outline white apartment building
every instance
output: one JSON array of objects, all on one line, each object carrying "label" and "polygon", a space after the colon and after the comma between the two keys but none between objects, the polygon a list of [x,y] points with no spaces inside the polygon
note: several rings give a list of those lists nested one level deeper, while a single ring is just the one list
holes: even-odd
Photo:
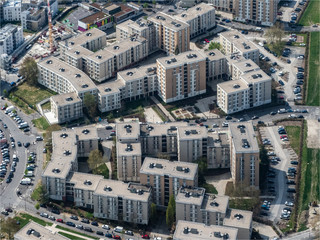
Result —
[{"label": "white apartment building", "polygon": [[6,24],[3,28],[0,29],[0,55],[4,54],[8,54],[9,55],[22,44],[24,40],[23,36],[23,32],[22,28],[15,25],[10,24]]},{"label": "white apartment building", "polygon": [[9,0],[5,2],[4,1],[3,8],[3,17],[4,21],[12,22],[13,21],[20,21],[21,19],[21,0]]},{"label": "white apartment building", "polygon": [[118,80],[114,80],[116,81],[111,81],[97,85],[98,91],[98,107],[101,112],[106,112],[115,110],[121,108],[121,102],[122,98],[121,97],[121,89],[123,89],[125,85],[121,82]]},{"label": "white apartment building", "polygon": [[242,56],[239,54],[235,53],[228,56],[226,60],[227,60],[227,65],[228,65],[227,69],[229,77],[234,80],[240,79],[240,76],[247,73],[256,71],[260,70],[260,67],[254,62],[250,59],[247,59]]},{"label": "white apartment building", "polygon": [[189,8],[185,11],[174,16],[174,18],[189,25],[190,27],[190,38],[193,38],[204,33],[208,30],[211,29],[216,26],[215,17],[215,8],[205,3],[201,3]]}]

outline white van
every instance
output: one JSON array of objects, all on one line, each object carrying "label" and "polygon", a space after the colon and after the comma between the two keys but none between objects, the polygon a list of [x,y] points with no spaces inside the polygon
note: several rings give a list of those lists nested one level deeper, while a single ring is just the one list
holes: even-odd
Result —
[{"label": "white van", "polygon": [[123,227],[119,226],[118,225],[115,229],[114,227],[114,231],[120,233],[123,231]]}]

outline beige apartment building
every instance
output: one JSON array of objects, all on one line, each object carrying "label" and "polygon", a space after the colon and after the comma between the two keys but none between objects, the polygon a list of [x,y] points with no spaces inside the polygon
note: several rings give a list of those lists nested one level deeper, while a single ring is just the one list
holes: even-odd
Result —
[{"label": "beige apartment building", "polygon": [[152,202],[151,189],[152,188],[134,183],[126,183],[119,181],[103,179],[99,183],[93,195],[94,211],[94,215],[95,217],[107,219],[117,221],[122,221],[139,224],[143,224],[147,225],[149,223],[151,202]]},{"label": "beige apartment building", "polygon": [[206,194],[204,188],[187,188],[181,187],[175,199],[176,203],[176,221],[184,220],[185,221],[196,222],[203,223],[207,225],[222,225],[228,209],[229,201],[229,196],[218,196],[211,194]]},{"label": "beige apartment building", "polygon": [[158,90],[158,94],[164,102],[168,103],[180,100],[202,94],[206,92],[206,57],[197,51],[188,51],[175,56],[172,56],[160,58],[157,59]]},{"label": "beige apartment building", "polygon": [[75,67],[81,70],[81,71],[85,71],[87,67],[86,66],[86,57],[92,54],[93,52],[79,45],[78,45],[71,49],[72,50],[65,51],[64,56],[64,61],[70,65]]},{"label": "beige apartment building", "polygon": [[207,144],[208,136],[207,129],[203,126],[204,127],[196,126],[188,126],[186,127],[179,127],[178,130],[177,138],[178,154],[178,161],[185,162],[193,162],[197,161],[200,157],[207,157]]},{"label": "beige apartment building", "polygon": [[39,72],[38,82],[42,85],[60,94],[65,93],[76,92],[78,96],[82,99],[86,93],[91,94],[95,96],[97,95],[97,90],[96,86],[88,76],[84,73],[78,69],[52,56],[51,56],[37,63]]},{"label": "beige apartment building", "polygon": [[174,16],[172,17],[189,25],[190,27],[190,38],[193,38],[204,33],[208,30],[213,28],[216,26],[215,17],[215,8],[205,3],[200,3]]},{"label": "beige apartment building", "polygon": [[121,70],[129,67],[133,64],[143,59],[148,56],[148,45],[146,39],[138,36],[139,37],[131,37],[111,45],[90,55],[86,57],[86,71],[90,77],[96,81],[101,82],[116,75],[117,72]]},{"label": "beige apartment building", "polygon": [[99,139],[100,139],[98,135],[97,128],[94,126],[83,126],[85,127],[80,127],[74,128],[74,132],[76,133],[77,137],[77,146],[78,144],[77,155],[79,157],[89,157],[90,152],[96,149],[98,149]]},{"label": "beige apartment building", "polygon": [[240,78],[241,79],[224,82],[217,85],[217,104],[225,113],[229,114],[237,112],[266,104],[271,102],[271,84],[272,80],[270,76],[269,76],[261,70],[257,71],[251,71],[241,75]]},{"label": "beige apartment building", "polygon": [[153,52],[157,47],[155,40],[156,38],[156,34],[154,25],[151,21],[141,18],[136,21],[128,20],[116,26],[116,35],[117,41],[120,41],[128,38],[135,35],[140,36],[146,39],[147,39],[149,52]]},{"label": "beige apartment building", "polygon": [[207,81],[215,80],[223,78],[225,78],[228,72],[227,69],[227,63],[225,55],[222,54],[219,50],[215,49],[214,50],[206,51],[202,51],[202,55],[203,54],[206,56],[207,60]]},{"label": "beige apartment building", "polygon": [[228,209],[226,216],[224,219],[223,224],[224,226],[232,228],[237,228],[238,230],[238,239],[240,240],[245,239],[249,239],[251,238],[252,230],[252,224],[253,212],[249,211],[242,210],[236,209]]},{"label": "beige apartment building", "polygon": [[77,119],[83,117],[83,106],[82,101],[75,92],[70,92],[72,93],[68,93],[57,95],[50,97],[51,111],[52,115],[55,120],[56,123],[60,124],[65,122],[69,122]]},{"label": "beige apartment building", "polygon": [[229,134],[226,130],[226,132],[218,131],[220,132],[217,131],[213,132],[208,132],[207,149],[207,168],[209,169],[226,168],[230,168],[230,149]]},{"label": "beige apartment building", "polygon": [[175,19],[175,18],[164,13],[160,12],[155,15],[148,18],[149,21],[153,22],[155,29],[156,34],[155,35],[155,45],[160,49],[165,51],[168,55],[185,52],[189,50],[190,44],[190,29],[189,25],[185,23]]},{"label": "beige apartment building", "polygon": [[92,52],[94,52],[105,47],[106,45],[106,33],[96,28],[92,28],[85,32],[81,33],[78,35],[72,38],[65,41],[61,41],[59,42],[60,52],[60,58],[62,58],[62,60],[66,61],[66,58],[65,53],[70,50],[73,50],[73,48],[80,46]]},{"label": "beige apartment building", "polygon": [[172,195],[177,196],[180,186],[189,187],[196,187],[198,184],[198,165],[193,163],[180,162],[176,161],[171,161],[163,159],[153,158],[146,157],[140,170],[140,183],[144,185],[151,186],[153,190],[153,201],[156,205],[161,206],[167,206],[169,201],[169,197]]},{"label": "beige apartment building", "polygon": [[113,81],[108,81],[108,82],[97,85],[98,91],[98,107],[101,112],[106,112],[115,110],[121,108],[121,91],[125,86],[121,81],[117,80]]},{"label": "beige apartment building", "polygon": [[227,55],[237,53],[241,55],[245,58],[247,59],[251,59],[253,61],[258,64],[259,62],[259,49],[243,36],[240,32],[236,30],[231,30],[233,31],[229,31],[223,32],[219,34],[220,38],[220,42],[222,49],[223,52]]},{"label": "beige apartment building", "polygon": [[229,123],[230,137],[230,141],[231,145],[230,149],[231,161],[231,167],[230,169],[232,178],[235,186],[249,187],[254,188],[259,188],[259,148],[256,136],[253,127],[252,122],[245,122],[241,123]]},{"label": "beige apartment building", "polygon": [[186,221],[179,220],[177,223],[175,231],[173,236],[173,240],[196,240],[194,239],[201,240],[219,240],[223,239],[236,240],[251,239],[249,238],[240,238],[238,235],[238,229],[236,228],[224,226],[210,225],[209,226],[205,224],[201,223],[197,223]]},{"label": "beige apartment building", "polygon": [[260,70],[260,67],[254,62],[250,59],[247,59],[240,55],[236,53],[234,54],[232,54],[227,57],[228,73],[229,76],[234,80],[240,79],[240,76],[243,74],[251,72]]},{"label": "beige apartment building", "polygon": [[275,23],[277,15],[278,6],[279,0],[209,0],[208,2],[214,6],[218,11],[224,11],[228,12],[233,13],[234,19],[240,21],[245,22],[251,24],[259,24],[267,26],[271,26]]}]

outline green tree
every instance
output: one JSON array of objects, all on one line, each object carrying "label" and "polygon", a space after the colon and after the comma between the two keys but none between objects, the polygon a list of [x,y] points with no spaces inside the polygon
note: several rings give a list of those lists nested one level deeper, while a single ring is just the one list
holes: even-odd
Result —
[{"label": "green tree", "polygon": [[125,4],[127,1],[126,0],[123,0],[121,1]]},{"label": "green tree", "polygon": [[174,213],[174,217],[175,215],[176,204],[175,200],[174,195],[171,195],[169,199],[169,201],[168,205],[171,205],[173,209]]},{"label": "green tree", "polygon": [[5,88],[3,92],[5,98],[9,97],[8,96],[8,92]]},{"label": "green tree", "polygon": [[8,106],[7,102],[6,104],[5,102],[5,108],[9,107]]},{"label": "green tree", "polygon": [[40,209],[40,205],[41,204],[37,203],[36,202],[35,207],[38,211]]},{"label": "green tree", "polygon": [[166,223],[169,228],[171,228],[174,222],[174,210],[172,206],[170,204],[167,208],[166,213]]},{"label": "green tree", "polygon": [[175,52],[174,54],[177,55],[179,54],[179,49],[178,45],[176,45]]},{"label": "green tree", "polygon": [[141,1],[139,0],[138,1],[139,6],[141,3]]},{"label": "green tree", "polygon": [[101,163],[102,165],[103,161],[102,153],[97,149],[90,151],[89,157],[87,162],[88,162],[89,167],[91,170],[97,168]]},{"label": "green tree", "polygon": [[23,60],[19,73],[20,73],[20,75],[24,76],[26,80],[29,85],[37,85],[38,83],[38,69],[37,64],[33,58],[32,57],[28,57]]},{"label": "green tree", "polygon": [[200,176],[200,174],[203,175],[207,170],[207,158],[205,157],[199,157],[196,161],[196,162],[198,165],[198,170]]},{"label": "green tree", "polygon": [[95,96],[91,95],[93,94],[87,93],[84,96],[84,101],[83,99],[84,106],[88,114],[91,118],[94,118],[96,116],[97,112],[97,102]]},{"label": "green tree", "polygon": [[10,217],[6,219],[7,220],[1,219],[1,232],[7,234],[8,238],[6,239],[13,239],[13,235],[20,229],[20,226],[18,225],[16,220]]},{"label": "green tree", "polygon": [[216,49],[220,50],[221,46],[220,43],[216,42],[210,42],[208,49],[211,50]]},{"label": "green tree", "polygon": [[148,8],[148,3],[144,3],[143,6],[143,8]]},{"label": "green tree", "polygon": [[49,200],[48,192],[47,191],[43,184],[40,182],[34,190],[32,194],[31,195],[31,199],[35,201],[37,201],[41,204],[43,203],[47,203]]},{"label": "green tree", "polygon": [[49,151],[52,152],[52,132],[54,131],[58,131],[62,129],[60,125],[56,124],[49,126],[46,130],[45,137],[44,139],[48,148]]},{"label": "green tree", "polygon": [[151,215],[150,213],[151,217],[151,222],[154,223],[156,221],[157,217],[157,212],[156,205],[157,204],[153,203],[151,205]]},{"label": "green tree", "polygon": [[153,0],[152,2],[154,9],[156,6],[156,0]]}]

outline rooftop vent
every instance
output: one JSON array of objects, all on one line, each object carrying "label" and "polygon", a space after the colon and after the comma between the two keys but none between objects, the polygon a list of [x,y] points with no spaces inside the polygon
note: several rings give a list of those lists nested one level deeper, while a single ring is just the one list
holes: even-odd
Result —
[{"label": "rooftop vent", "polygon": [[196,10],[199,11],[201,10],[201,7],[197,7]]},{"label": "rooftop vent", "polygon": [[61,138],[65,138],[69,136],[68,135],[67,133],[64,133],[60,135]]},{"label": "rooftop vent", "polygon": [[111,88],[105,88],[104,92],[105,91],[106,92],[110,92],[111,90]]},{"label": "rooftop vent", "polygon": [[72,41],[69,43],[72,45],[76,44]]},{"label": "rooftop vent", "polygon": [[60,173],[60,169],[56,168],[55,168],[51,171],[54,173]]},{"label": "rooftop vent", "polygon": [[154,128],[153,126],[148,126],[147,129],[148,131],[152,131]]},{"label": "rooftop vent", "polygon": [[245,148],[250,148],[250,145],[247,139],[242,139],[242,147]]},{"label": "rooftop vent", "polygon": [[234,217],[238,220],[242,219],[243,217],[243,215],[241,214],[235,214]]},{"label": "rooftop vent", "polygon": [[104,192],[105,191],[109,192],[113,190],[112,189],[110,186],[105,186],[104,188]]},{"label": "rooftop vent", "polygon": [[85,180],[84,183],[84,185],[92,185],[92,184],[91,180]]},{"label": "rooftop vent", "polygon": [[73,52],[78,55],[81,53],[78,51]]},{"label": "rooftop vent", "polygon": [[27,235],[29,235],[35,230],[31,228],[27,230]]},{"label": "rooftop vent", "polygon": [[218,238],[229,239],[229,234],[228,233],[214,232],[214,237]]},{"label": "rooftop vent", "polygon": [[246,63],[245,65],[246,67],[250,67],[253,66],[249,63]]},{"label": "rooftop vent", "polygon": [[131,144],[127,144],[127,146],[125,150],[126,151],[128,152],[133,151],[132,145]]},{"label": "rooftop vent", "polygon": [[119,46],[114,46],[113,49],[116,50],[120,48]]},{"label": "rooftop vent", "polygon": [[87,134],[90,132],[88,129],[84,129],[82,132],[82,133]]},{"label": "rooftop vent", "polygon": [[88,84],[84,84],[80,87],[84,88],[88,88]]},{"label": "rooftop vent", "polygon": [[125,75],[132,76],[133,74],[133,72],[127,72],[127,74]]},{"label": "rooftop vent", "polygon": [[52,60],[49,60],[45,62],[48,64],[52,64]]},{"label": "rooftop vent", "polygon": [[64,153],[64,155],[69,156],[67,155],[71,155],[71,151],[67,150],[65,150]]},{"label": "rooftop vent", "polygon": [[101,55],[97,55],[96,58],[101,59],[102,59],[102,56]]},{"label": "rooftop vent", "polygon": [[158,16],[155,18],[162,20],[167,20],[162,16]]},{"label": "rooftop vent", "polygon": [[210,56],[215,56],[215,53],[214,52],[210,52],[209,55]]},{"label": "rooftop vent", "polygon": [[86,33],[86,36],[92,36],[92,33]]},{"label": "rooftop vent", "polygon": [[210,202],[210,206],[213,206],[218,207],[219,205],[220,204],[215,201],[211,201],[213,202]]},{"label": "rooftop vent", "polygon": [[182,14],[181,17],[186,17],[188,15],[186,14]]},{"label": "rooftop vent", "polygon": [[175,126],[170,126],[170,128],[168,129],[173,130],[177,130],[177,127]]},{"label": "rooftop vent", "polygon": [[234,38],[239,39],[240,38],[239,35],[234,35]]},{"label": "rooftop vent", "polygon": [[149,168],[152,168],[150,169],[155,168],[162,169],[163,167],[163,165],[158,163],[157,164],[155,163],[150,163]]},{"label": "rooftop vent", "polygon": [[177,62],[176,58],[172,58],[171,61],[172,62]]},{"label": "rooftop vent", "polygon": [[78,73],[76,74],[75,75],[76,78],[80,78],[81,76],[82,75]]},{"label": "rooftop vent", "polygon": [[197,55],[195,54],[188,54],[187,57],[188,59],[197,58]]},{"label": "rooftop vent", "polygon": [[66,97],[66,101],[73,101],[73,98],[72,97],[68,97],[67,99]]},{"label": "rooftop vent", "polygon": [[65,69],[64,68],[60,68],[58,69],[62,72],[65,72]]},{"label": "rooftop vent", "polygon": [[182,25],[180,24],[175,24],[175,27],[180,27]]},{"label": "rooftop vent", "polygon": [[168,64],[171,64],[171,61],[170,60],[166,60],[167,65]]},{"label": "rooftop vent", "polygon": [[240,88],[240,85],[239,84],[235,84],[234,83],[233,88],[238,89],[236,88]]},{"label": "rooftop vent", "polygon": [[180,172],[185,172],[186,173],[190,172],[190,169],[189,168],[185,168],[180,166],[178,166],[177,165],[176,170]]}]

